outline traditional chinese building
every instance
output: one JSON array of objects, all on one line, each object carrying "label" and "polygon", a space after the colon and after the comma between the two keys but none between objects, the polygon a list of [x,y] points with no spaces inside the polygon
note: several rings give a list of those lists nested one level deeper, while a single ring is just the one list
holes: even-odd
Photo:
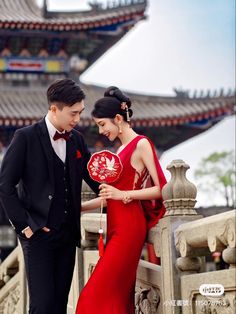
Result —
[{"label": "traditional chinese building", "polygon": [[[102,55],[140,21],[145,19],[146,0],[125,0],[115,1],[105,7],[97,2],[90,4],[90,10],[84,11],[62,12],[50,12],[47,8],[47,1],[45,0],[41,9],[34,0],[0,0],[0,140],[7,146],[13,134],[16,129],[33,123],[42,118],[48,110],[45,92],[48,85],[56,78],[71,77],[79,82],[80,75],[85,71]],[[208,129],[220,121],[225,117],[233,114],[234,96],[229,90],[226,94],[222,92],[211,94],[194,94],[190,97],[186,92],[176,91],[176,97],[169,97],[150,95],[131,94],[127,91],[133,101],[134,115],[132,122],[133,126],[138,133],[148,135],[154,142],[160,153]],[[84,134],[89,145],[92,149],[100,140],[104,146],[108,145],[105,138],[100,138],[92,122],[90,114],[95,100],[103,96],[104,88],[80,83],[86,94],[86,108],[81,120],[79,128]]]},{"label": "traditional chinese building", "polygon": [[[92,4],[90,10],[75,12],[48,12],[46,0],[42,8],[38,7],[34,0],[10,0],[1,2],[0,19],[0,138],[7,145],[16,128],[33,123],[43,117],[47,111],[47,104],[45,94],[47,85],[54,79],[69,76],[79,81],[80,74],[85,71],[106,51],[126,34],[133,27],[141,20],[145,18],[146,0],[135,0],[117,1],[105,7],[98,3]],[[176,91],[176,97],[168,97],[149,95],[132,94],[127,91],[133,101],[135,115],[132,120],[133,126],[139,133],[148,135],[154,142],[160,153],[208,129],[228,115],[233,114],[234,97],[231,92],[226,93],[221,92],[210,95],[196,94],[191,97],[186,93],[181,91]],[[86,110],[82,117],[79,128],[85,135],[90,146],[93,147],[98,140],[107,141],[98,135],[92,123],[90,113],[95,100],[103,95],[104,88],[81,84],[86,94]]]}]

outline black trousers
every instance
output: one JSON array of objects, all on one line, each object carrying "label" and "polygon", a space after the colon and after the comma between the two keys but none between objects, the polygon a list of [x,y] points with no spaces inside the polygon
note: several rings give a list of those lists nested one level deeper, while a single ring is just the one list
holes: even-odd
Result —
[{"label": "black trousers", "polygon": [[77,239],[70,225],[63,224],[59,230],[51,229],[48,233],[41,230],[37,231],[29,240],[23,235],[18,236],[23,250],[26,272],[28,283],[30,303],[29,312],[31,314],[67,314],[67,309],[68,295],[70,289],[75,261],[75,256]]}]

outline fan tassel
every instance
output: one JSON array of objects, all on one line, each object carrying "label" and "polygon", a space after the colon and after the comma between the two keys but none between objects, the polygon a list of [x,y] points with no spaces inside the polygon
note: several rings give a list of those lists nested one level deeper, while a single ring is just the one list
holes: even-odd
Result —
[{"label": "fan tassel", "polygon": [[99,256],[102,257],[104,253],[104,245],[102,233],[100,233],[99,238],[98,248],[99,250]]}]

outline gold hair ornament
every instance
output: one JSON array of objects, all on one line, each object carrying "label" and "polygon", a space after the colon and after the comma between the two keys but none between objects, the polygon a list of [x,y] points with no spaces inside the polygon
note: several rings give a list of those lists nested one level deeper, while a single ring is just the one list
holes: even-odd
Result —
[{"label": "gold hair ornament", "polygon": [[127,105],[126,102],[122,102],[121,105],[121,109],[126,111],[127,122],[130,122],[129,110]]}]

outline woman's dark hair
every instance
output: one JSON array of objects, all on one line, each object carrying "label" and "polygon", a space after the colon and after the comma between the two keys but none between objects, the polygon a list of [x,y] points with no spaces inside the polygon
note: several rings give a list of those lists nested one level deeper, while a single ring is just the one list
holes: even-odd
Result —
[{"label": "woman's dark hair", "polygon": [[82,101],[85,97],[85,95],[83,91],[80,87],[76,82],[72,80],[67,78],[68,79],[61,79],[57,80],[51,84],[48,88],[47,93],[47,98],[49,105],[53,102],[57,102],[59,104],[57,104],[59,109],[63,109],[64,106],[71,106],[78,102]]},{"label": "woman's dark hair", "polygon": [[[96,118],[115,118],[116,115],[119,114],[123,116],[124,120],[129,122],[127,118],[127,110],[128,112],[128,116],[131,117],[133,113],[134,112],[130,109],[131,105],[131,101],[129,97],[122,92],[119,88],[112,86],[107,88],[104,94],[104,97],[96,101],[94,108],[92,112],[92,116]],[[122,105],[125,103],[125,106]]]}]

